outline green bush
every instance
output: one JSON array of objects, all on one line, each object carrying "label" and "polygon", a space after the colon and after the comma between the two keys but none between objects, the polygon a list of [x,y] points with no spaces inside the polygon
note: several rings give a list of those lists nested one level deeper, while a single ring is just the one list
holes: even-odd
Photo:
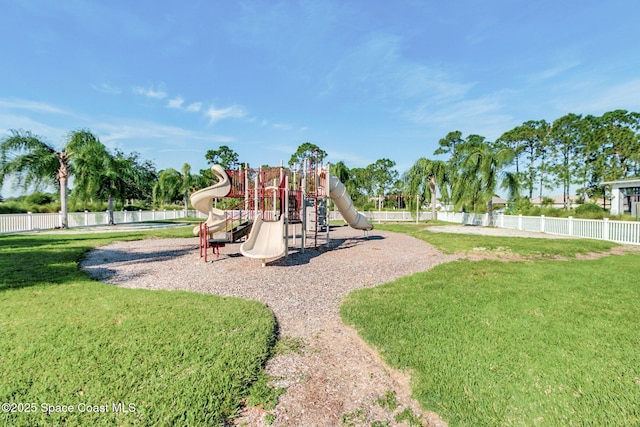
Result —
[{"label": "green bush", "polygon": [[24,202],[27,204],[36,205],[45,205],[53,203],[56,199],[55,195],[47,193],[36,192],[29,195],[24,198]]},{"label": "green bush", "polygon": [[363,204],[362,209],[364,211],[372,211],[376,209],[376,205],[375,204],[371,202],[366,202],[368,203]]},{"label": "green bush", "polygon": [[546,196],[544,196],[542,197],[542,201],[541,203],[542,207],[552,207],[554,204],[554,199]]},{"label": "green bush", "polygon": [[547,217],[565,218],[569,216],[571,216],[571,212],[563,209],[562,208],[558,208],[546,207],[548,208],[543,208],[540,210],[542,215],[549,216]]},{"label": "green bush", "polygon": [[513,214],[517,214],[528,215],[535,207],[531,202],[529,199],[524,198],[520,198],[515,201],[513,205]]},{"label": "green bush", "polygon": [[27,211],[23,210],[22,206],[19,202],[15,201],[6,201],[8,202],[0,203],[0,214],[24,213]]},{"label": "green bush", "polygon": [[579,206],[575,209],[575,215],[581,217],[586,218],[599,219],[604,218],[605,212],[598,204],[594,203],[586,203]]},{"label": "green bush", "polygon": [[126,205],[122,207],[122,210],[127,211],[132,211],[145,210],[148,208],[146,207],[141,205],[133,204],[129,204],[131,205]]}]

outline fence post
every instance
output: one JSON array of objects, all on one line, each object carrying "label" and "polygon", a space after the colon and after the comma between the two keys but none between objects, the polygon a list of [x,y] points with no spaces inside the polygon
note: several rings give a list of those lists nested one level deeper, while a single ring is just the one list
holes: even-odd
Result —
[{"label": "fence post", "polygon": [[603,221],[603,227],[602,236],[603,240],[609,240],[609,234],[610,229],[609,218],[604,218]]},{"label": "fence post", "polygon": [[107,226],[109,223],[109,211],[108,209],[104,212],[106,213],[105,218],[104,224],[105,223]]},{"label": "fence post", "polygon": [[570,216],[568,218],[568,234],[569,236],[573,236],[573,218],[574,217]]},{"label": "fence post", "polygon": [[33,230],[33,219],[32,212],[28,211],[30,212],[27,212],[28,224],[28,230]]},{"label": "fence post", "polygon": [[541,215],[540,220],[540,232],[545,232],[545,216],[543,215]]},{"label": "fence post", "polygon": [[84,214],[84,225],[87,226],[89,225],[89,219],[88,210],[85,209]]},{"label": "fence post", "polygon": [[142,216],[142,209],[139,209],[139,222],[142,222],[143,221]]},{"label": "fence post", "polygon": [[522,230],[523,228],[522,221],[523,223],[522,218],[522,214],[519,214],[518,217],[518,230]]}]

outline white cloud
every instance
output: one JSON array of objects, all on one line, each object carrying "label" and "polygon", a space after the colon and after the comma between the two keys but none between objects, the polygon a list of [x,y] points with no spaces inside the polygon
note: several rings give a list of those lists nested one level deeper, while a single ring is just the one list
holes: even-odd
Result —
[{"label": "white cloud", "polygon": [[180,97],[175,97],[177,98],[170,99],[167,104],[167,108],[176,109],[182,109],[182,106],[184,102],[184,99]]},{"label": "white cloud", "polygon": [[229,118],[240,118],[244,117],[246,113],[238,106],[232,106],[225,108],[221,109],[217,109],[212,106],[204,113],[209,119],[209,123],[213,124],[221,120]]},{"label": "white cloud", "polygon": [[223,135],[212,135],[174,126],[169,126],[153,122],[133,120],[94,123],[90,126],[100,136],[100,140],[110,149],[122,149],[126,151],[132,150],[144,153],[157,153],[172,149],[179,151],[193,148],[193,144],[199,142],[204,144],[219,143],[229,144],[235,140],[231,137]]},{"label": "white cloud", "polygon": [[202,106],[202,102],[195,102],[190,104],[184,109],[189,112],[199,112]]},{"label": "white cloud", "polygon": [[40,113],[66,114],[70,114],[69,113],[57,107],[44,103],[34,101],[18,99],[4,99],[0,98],[0,108],[13,109],[22,109]]},{"label": "white cloud", "polygon": [[570,62],[565,62],[544,70],[542,70],[534,74],[529,79],[536,82],[552,78],[557,76],[571,69],[578,67],[581,63],[577,61],[572,61]]},{"label": "white cloud", "polygon": [[336,163],[342,161],[350,168],[357,168],[365,167],[370,164],[374,162],[371,157],[367,157],[368,152],[361,152],[341,151],[332,149],[328,149],[328,155],[326,160],[332,163]]},{"label": "white cloud", "polygon": [[149,98],[158,99],[164,99],[167,95],[168,94],[160,89],[156,90],[152,88],[147,89],[142,87],[137,86],[133,88],[133,92],[137,94],[142,95]]},{"label": "white cloud", "polygon": [[277,123],[275,123],[270,126],[275,130],[288,131],[289,131],[293,129],[293,126],[289,124]]},{"label": "white cloud", "polygon": [[637,111],[640,109],[640,99],[637,94],[640,93],[640,79],[634,79],[606,87],[603,87],[602,82],[597,81],[589,82],[587,87],[574,87],[568,88],[569,91],[580,92],[583,96],[577,96],[565,97],[573,101],[568,103],[565,99],[558,100],[557,104],[560,111],[599,115],[611,110],[622,109]]},{"label": "white cloud", "polygon": [[22,129],[29,130],[35,134],[40,136],[46,140],[56,144],[56,145],[63,142],[69,130],[56,126],[52,126],[24,115],[4,114],[0,112],[0,137],[9,136],[9,129]]},{"label": "white cloud", "polygon": [[108,94],[112,94],[116,95],[122,93],[122,91],[120,87],[115,86],[108,83],[104,83],[97,85],[92,83],[91,87],[95,90]]}]

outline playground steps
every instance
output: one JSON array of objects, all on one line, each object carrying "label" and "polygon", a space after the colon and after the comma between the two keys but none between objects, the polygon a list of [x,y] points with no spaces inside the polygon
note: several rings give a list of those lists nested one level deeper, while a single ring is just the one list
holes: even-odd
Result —
[{"label": "playground steps", "polygon": [[253,223],[252,221],[247,221],[238,225],[232,229],[226,232],[224,238],[208,238],[208,247],[224,247],[228,243],[234,243],[248,235],[252,227]]},{"label": "playground steps", "polygon": [[251,230],[254,221],[247,221],[242,223],[235,227],[231,230],[226,233],[227,239],[228,237],[229,242],[235,242],[248,235]]}]

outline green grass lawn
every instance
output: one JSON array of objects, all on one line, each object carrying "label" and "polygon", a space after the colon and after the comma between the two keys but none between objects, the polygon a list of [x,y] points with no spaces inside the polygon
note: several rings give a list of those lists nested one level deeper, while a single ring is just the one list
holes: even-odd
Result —
[{"label": "green grass lawn", "polygon": [[[585,254],[591,252],[606,252],[618,244],[606,241],[578,239],[548,239],[524,238],[511,238],[465,234],[434,232],[429,231],[430,224],[402,224],[376,225],[377,229],[408,234],[432,244],[445,253],[467,253],[472,252],[478,248],[482,248],[484,253],[511,253],[529,257],[542,258],[565,257],[572,258],[579,254]],[[434,225],[440,226],[450,224],[439,222]]]},{"label": "green grass lawn", "polygon": [[[640,255],[610,256],[598,260],[564,261],[541,259],[539,255],[552,254],[570,258],[577,253],[604,250],[600,242],[581,240],[542,240],[473,236],[445,235],[426,232],[422,237],[429,241],[436,240],[446,248],[464,251],[476,246],[490,247],[494,243],[534,258],[532,262],[460,261],[441,265],[428,272],[417,274],[377,288],[356,291],[349,295],[340,310],[344,321],[355,326],[361,336],[375,347],[390,365],[410,372],[413,394],[425,409],[435,411],[451,425],[477,426],[520,425],[582,426],[587,425],[640,425]],[[406,228],[410,233],[423,233],[414,228]]]},{"label": "green grass lawn", "polygon": [[[235,414],[242,400],[248,396],[252,382],[264,377],[263,365],[270,353],[274,340],[275,321],[269,309],[260,303],[196,293],[124,289],[90,280],[78,269],[77,260],[90,248],[117,240],[139,239],[145,237],[191,237],[191,226],[183,229],[154,230],[150,232],[74,235],[60,234],[4,236],[0,240],[0,403],[15,403],[14,409],[24,412],[0,412],[0,424],[21,426],[40,425],[217,425]],[[74,412],[55,412],[71,408]]]}]

